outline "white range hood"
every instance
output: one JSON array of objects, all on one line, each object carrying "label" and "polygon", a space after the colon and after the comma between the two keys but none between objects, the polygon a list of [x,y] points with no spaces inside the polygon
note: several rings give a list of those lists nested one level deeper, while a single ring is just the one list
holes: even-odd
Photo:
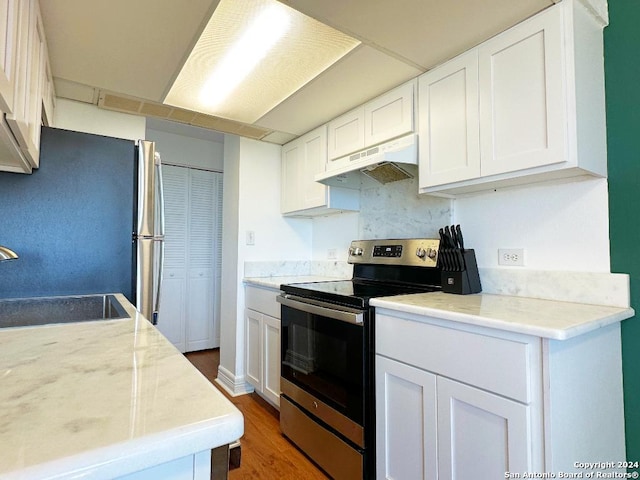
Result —
[{"label": "white range hood", "polygon": [[334,167],[328,166],[328,170],[315,176],[315,181],[328,185],[357,189],[364,185],[373,186],[416,177],[418,171],[417,134],[411,134],[376,146],[370,147],[361,151],[333,161]]}]

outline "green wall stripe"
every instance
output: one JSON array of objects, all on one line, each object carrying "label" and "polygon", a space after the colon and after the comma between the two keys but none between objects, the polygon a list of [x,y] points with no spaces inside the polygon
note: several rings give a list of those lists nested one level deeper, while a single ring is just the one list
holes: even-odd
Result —
[{"label": "green wall stripe", "polygon": [[[609,0],[610,23],[604,32],[607,121],[610,245],[612,272],[629,273],[631,285],[631,306],[639,312],[640,306],[640,292],[638,288],[640,278],[640,2],[636,0]],[[627,459],[633,461],[640,461],[640,322],[633,318],[622,323],[622,339]]]}]

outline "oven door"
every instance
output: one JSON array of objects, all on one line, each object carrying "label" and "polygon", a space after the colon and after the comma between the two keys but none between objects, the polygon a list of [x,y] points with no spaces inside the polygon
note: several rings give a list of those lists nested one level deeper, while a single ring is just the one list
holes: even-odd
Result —
[{"label": "oven door", "polygon": [[364,397],[366,365],[365,358],[367,311],[354,309],[288,295],[280,295],[277,300],[281,303],[281,376],[298,387],[360,425],[364,425]]}]

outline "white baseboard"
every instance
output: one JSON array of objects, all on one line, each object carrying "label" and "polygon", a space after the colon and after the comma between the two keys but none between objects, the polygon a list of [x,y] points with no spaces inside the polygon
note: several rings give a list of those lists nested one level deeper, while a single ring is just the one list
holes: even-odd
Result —
[{"label": "white baseboard", "polygon": [[244,376],[240,377],[237,377],[220,365],[218,368],[218,375],[215,381],[219,385],[231,396],[237,396],[252,393],[255,389],[244,380]]}]

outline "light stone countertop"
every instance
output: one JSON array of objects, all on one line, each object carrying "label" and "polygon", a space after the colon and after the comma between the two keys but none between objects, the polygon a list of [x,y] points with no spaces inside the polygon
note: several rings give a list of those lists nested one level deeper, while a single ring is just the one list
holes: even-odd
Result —
[{"label": "light stone countertop", "polygon": [[203,376],[190,363],[162,334],[131,306],[124,296],[117,294],[118,299],[133,318],[30,327],[0,329],[0,479],[95,478],[110,479],[162,463],[233,442],[242,436],[244,429],[243,417],[239,410]]},{"label": "light stone countertop", "polygon": [[508,331],[559,340],[568,339],[625,319],[635,315],[633,308],[623,308],[546,300],[522,297],[485,294],[461,295],[434,292],[430,293],[405,295],[372,299],[370,304],[379,309],[383,308],[397,311]]},{"label": "light stone countertop", "polygon": [[276,289],[280,290],[280,285],[284,284],[313,282],[328,281],[343,280],[343,278],[312,275],[297,275],[295,276],[280,276],[258,277],[250,277],[244,278],[244,283],[247,285],[252,285]]}]

